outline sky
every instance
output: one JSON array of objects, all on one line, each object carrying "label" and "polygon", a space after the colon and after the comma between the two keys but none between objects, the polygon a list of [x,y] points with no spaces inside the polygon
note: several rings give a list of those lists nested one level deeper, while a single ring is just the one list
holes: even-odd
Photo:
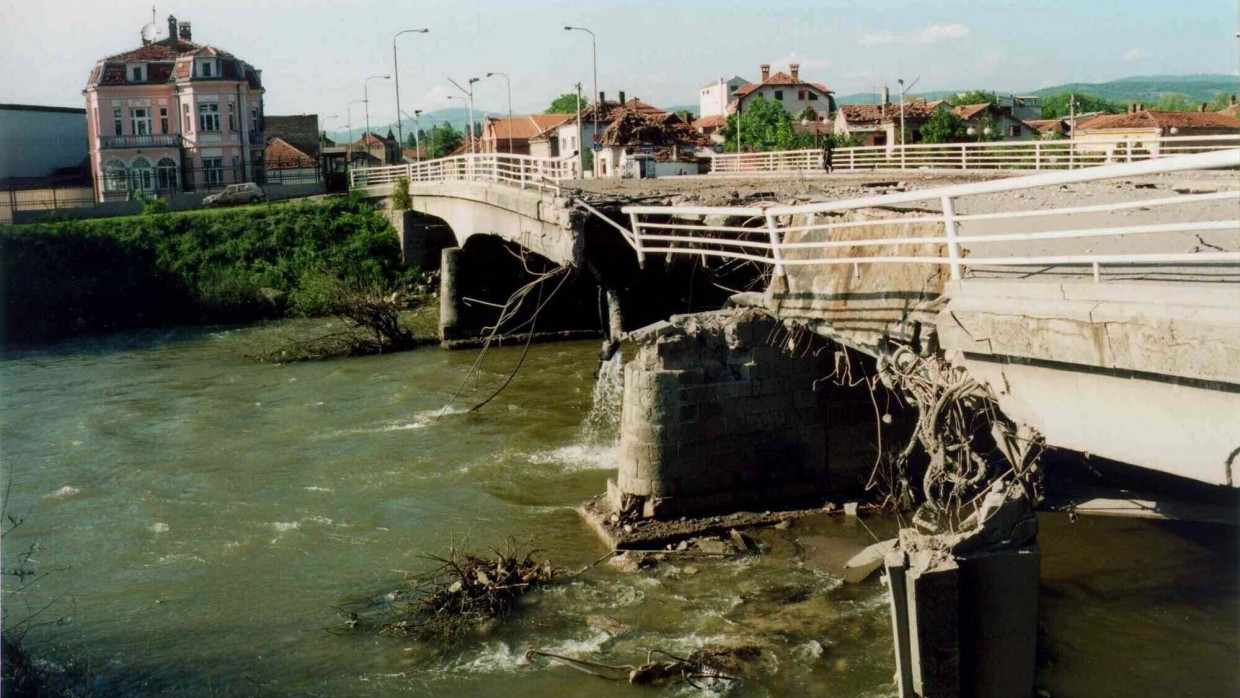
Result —
[{"label": "sky", "polygon": [[[155,4],[161,38],[169,14],[193,23],[193,40],[227,50],[263,71],[267,114],[317,113],[328,130],[361,125],[366,105],[349,103],[368,95],[371,124],[395,120],[394,81],[366,77],[393,74],[393,35],[402,29],[429,28],[428,34],[406,34],[397,39],[402,110],[464,106],[448,96],[461,94],[449,83],[500,71],[511,77],[513,113],[542,112],[556,95],[572,91],[578,80],[591,93],[591,42],[588,33],[563,30],[564,24],[590,28],[597,37],[598,89],[613,97],[619,90],[661,107],[696,105],[700,87],[733,74],[757,82],[762,62],[778,70],[799,61],[802,77],[845,95],[919,80],[912,91],[976,88],[1018,93],[1067,82],[1096,82],[1137,75],[1211,73],[1238,74],[1238,0],[1193,0],[1171,3],[1148,0],[964,0],[835,2],[625,0],[416,2],[409,0],[214,0],[208,3],[178,0]],[[126,0],[0,0],[0,103],[82,107],[81,90],[96,60],[138,46],[141,27],[151,21],[151,4]],[[497,76],[475,83],[475,109],[504,113],[508,105],[504,78]]]}]

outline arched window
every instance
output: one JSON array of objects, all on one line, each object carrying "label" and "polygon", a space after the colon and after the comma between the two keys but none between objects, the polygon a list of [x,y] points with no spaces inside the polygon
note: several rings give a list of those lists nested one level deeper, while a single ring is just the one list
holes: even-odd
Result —
[{"label": "arched window", "polygon": [[142,157],[137,157],[132,162],[130,168],[131,190],[148,192],[154,190],[154,172],[149,161]]},{"label": "arched window", "polygon": [[121,192],[127,190],[127,174],[124,162],[114,159],[106,162],[104,166],[104,187],[106,191],[113,192]]},{"label": "arched window", "polygon": [[159,160],[156,167],[157,179],[157,189],[162,192],[175,191],[179,190],[178,182],[179,180],[177,163],[171,158],[166,157]]}]

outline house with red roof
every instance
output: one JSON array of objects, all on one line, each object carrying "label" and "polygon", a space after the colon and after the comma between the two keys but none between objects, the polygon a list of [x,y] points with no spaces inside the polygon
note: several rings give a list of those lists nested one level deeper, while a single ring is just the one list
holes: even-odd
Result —
[{"label": "house with red roof", "polygon": [[575,114],[532,114],[507,118],[484,117],[481,141],[482,152],[491,153],[507,153],[525,155],[531,155],[531,140],[575,118]]},{"label": "house with red roof", "polygon": [[874,105],[842,105],[835,114],[832,132],[839,136],[859,138],[863,146],[893,146],[898,143],[897,133],[903,116],[904,126],[909,134],[908,143],[920,142],[920,129],[938,109],[951,109],[945,102],[908,102],[902,106],[891,104],[889,90],[884,88],[881,103]]},{"label": "house with red roof", "polygon": [[1036,127],[1014,116],[1011,107],[984,102],[975,104],[953,106],[950,110],[961,118],[969,128],[973,130],[979,140],[1031,140],[1038,137],[1039,132]]},{"label": "house with red roof", "polygon": [[[599,92],[599,100],[583,108],[579,124],[576,114],[570,114],[568,119],[554,128],[558,147],[547,148],[539,143],[550,140],[550,134],[541,134],[533,138],[532,148],[542,153],[544,149],[558,151],[558,157],[568,157],[584,149],[591,150],[596,138],[601,141],[603,132],[620,116],[629,112],[664,120],[675,117],[664,110],[648,104],[635,97],[626,100],[625,91],[619,91],[619,100],[608,100],[603,92]],[[619,176],[618,172],[612,170],[594,169],[587,160],[586,172],[601,176]]]},{"label": "house with red roof", "polygon": [[188,191],[215,191],[235,182],[262,181],[265,168],[265,136],[261,71],[225,50],[192,42],[191,25],[169,16],[167,37],[156,42],[154,26],[143,28],[142,46],[98,60],[83,91],[87,113],[89,158],[98,201],[126,200],[138,195],[157,197]]},{"label": "house with red roof", "polygon": [[[1109,160],[1124,156],[1130,150],[1146,151],[1156,158],[1161,148],[1160,138],[1172,136],[1240,135],[1240,119],[1222,113],[1205,111],[1184,112],[1138,109],[1139,105],[1131,105],[1127,113],[1099,115],[1077,123],[1073,136],[1078,148],[1098,152],[1106,152]],[[1182,146],[1177,148],[1177,152],[1187,152]]]},{"label": "house with red roof", "polygon": [[761,64],[761,82],[748,84],[738,87],[733,93],[733,107],[729,110],[744,113],[745,103],[759,97],[776,101],[794,118],[798,118],[807,107],[813,109],[819,116],[818,121],[826,121],[835,110],[833,91],[821,84],[805,81],[799,75],[800,64],[793,63],[789,67],[789,73],[779,72],[771,74],[769,64]]}]

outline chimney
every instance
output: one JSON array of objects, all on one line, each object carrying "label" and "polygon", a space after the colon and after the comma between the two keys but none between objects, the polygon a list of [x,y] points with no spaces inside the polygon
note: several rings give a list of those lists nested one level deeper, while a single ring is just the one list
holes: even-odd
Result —
[{"label": "chimney", "polygon": [[1232,94],[1229,98],[1229,106],[1236,106],[1237,100],[1237,96]]},{"label": "chimney", "polygon": [[167,20],[168,26],[168,42],[170,47],[173,52],[176,52],[178,48],[178,38],[179,36],[177,19],[173,15],[169,15]]},{"label": "chimney", "polygon": [[794,81],[799,79],[799,67],[800,67],[798,63],[793,63],[789,65],[791,76]]},{"label": "chimney", "polygon": [[1198,110],[1201,114],[1207,112],[1208,108],[1208,103],[1206,102],[1202,102],[1199,107]]},{"label": "chimney", "polygon": [[883,107],[890,105],[890,92],[888,87],[884,85],[882,92],[882,96],[881,103]]},{"label": "chimney", "polygon": [[621,104],[621,105],[625,104],[626,99],[625,98],[625,93],[623,90],[619,92],[619,100]]},{"label": "chimney", "polygon": [[605,92],[603,91],[599,91],[598,96],[598,103],[602,106],[605,102]]},{"label": "chimney", "polygon": [[770,73],[770,64],[763,64],[760,66],[761,74],[761,81],[765,83],[769,79]]},{"label": "chimney", "polygon": [[192,43],[192,30],[190,21],[178,24],[179,38]]}]

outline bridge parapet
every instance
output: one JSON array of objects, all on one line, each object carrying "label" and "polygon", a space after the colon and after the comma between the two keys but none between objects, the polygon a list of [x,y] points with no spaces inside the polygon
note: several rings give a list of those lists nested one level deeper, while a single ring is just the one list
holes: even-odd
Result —
[{"label": "bridge parapet", "polygon": [[354,168],[349,171],[351,189],[360,189],[393,184],[403,176],[410,184],[458,181],[491,182],[523,189],[537,189],[559,191],[559,181],[574,178],[576,174],[576,158],[540,158],[523,155],[496,153],[484,153],[457,156],[384,167]]}]

